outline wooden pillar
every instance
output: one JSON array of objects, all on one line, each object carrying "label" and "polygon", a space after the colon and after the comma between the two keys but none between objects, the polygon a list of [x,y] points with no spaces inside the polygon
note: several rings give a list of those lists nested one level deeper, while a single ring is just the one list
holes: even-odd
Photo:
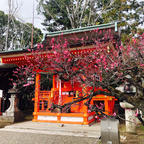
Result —
[{"label": "wooden pillar", "polygon": [[33,121],[36,121],[37,119],[38,114],[39,110],[39,100],[40,88],[40,84],[41,76],[38,72],[36,75],[35,88],[35,94],[34,107],[34,114],[33,112],[34,117]]},{"label": "wooden pillar", "polygon": [[59,94],[58,105],[61,105],[62,103],[62,93],[61,84],[61,80],[59,78]]},{"label": "wooden pillar", "polygon": [[53,89],[57,88],[56,87],[56,75],[53,75]]},{"label": "wooden pillar", "polygon": [[105,112],[108,116],[109,114],[109,104],[107,98],[104,102],[105,106]]}]

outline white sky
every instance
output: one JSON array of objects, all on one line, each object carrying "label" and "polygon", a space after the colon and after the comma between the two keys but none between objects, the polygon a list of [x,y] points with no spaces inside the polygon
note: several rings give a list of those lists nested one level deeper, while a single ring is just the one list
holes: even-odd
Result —
[{"label": "white sky", "polygon": [[[15,8],[18,7],[15,13],[14,12],[15,17],[22,19],[23,21],[20,22],[28,22],[32,23],[33,9],[33,0],[12,0],[13,4],[14,9]],[[34,23],[35,27],[40,28],[42,31],[43,26],[41,24],[43,21],[43,17],[37,14],[36,8],[38,3],[37,4],[37,0],[34,0],[34,10],[35,8],[34,15],[35,15],[34,18],[35,16]],[[3,12],[8,13],[8,0],[0,0],[0,10],[5,11]]]},{"label": "white sky", "polygon": [[[18,5],[18,8],[15,14],[15,17],[19,18],[23,20],[22,22],[28,22],[32,23],[32,19],[33,5],[33,1],[34,1],[35,16],[34,23],[35,27],[40,28],[42,31],[43,27],[41,24],[43,21],[43,17],[37,14],[36,8],[38,3],[37,1],[39,0],[13,0],[12,1],[14,4],[15,9]],[[3,12],[8,13],[8,0],[0,0],[0,10],[5,11]],[[140,1],[144,1],[142,0],[137,0]]]}]

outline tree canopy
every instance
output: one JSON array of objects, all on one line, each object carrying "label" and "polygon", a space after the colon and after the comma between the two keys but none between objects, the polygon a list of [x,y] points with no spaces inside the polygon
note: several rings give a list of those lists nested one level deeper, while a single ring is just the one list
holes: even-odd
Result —
[{"label": "tree canopy", "polygon": [[[48,54],[44,50],[44,45],[39,45],[36,51],[31,51],[33,58],[26,56],[26,66],[22,66],[17,69],[13,72],[18,79],[15,81],[12,80],[17,87],[20,85],[29,86],[29,83],[27,83],[27,77],[31,76],[31,78],[35,76],[36,71],[40,72],[40,71],[44,72],[52,70],[53,74],[58,76],[58,78],[65,82],[70,81],[74,82],[79,82],[80,86],[81,86],[87,89],[86,93],[82,97],[78,97],[75,101],[70,102],[63,105],[52,105],[52,109],[55,108],[59,108],[63,109],[68,106],[83,100],[87,101],[85,104],[97,113],[101,110],[96,107],[91,106],[90,102],[93,97],[100,94],[107,96],[114,96],[120,101],[124,100],[132,104],[136,107],[144,111],[144,106],[143,102],[144,98],[143,95],[144,87],[143,83],[144,75],[144,52],[143,54],[144,47],[143,43],[144,35],[139,35],[139,39],[133,39],[130,41],[126,41],[125,46],[118,42],[118,38],[112,36],[112,31],[107,31],[97,30],[92,32],[91,33],[90,37],[93,42],[92,52],[90,47],[88,52],[84,52],[80,54],[74,54],[73,52],[74,50],[69,48],[72,39],[69,40],[62,36],[57,38],[48,38],[44,44],[50,46],[45,50],[49,51]],[[133,86],[137,89],[134,93],[132,90],[130,94],[127,89],[127,91],[121,91],[117,88],[121,85],[129,86]],[[73,35],[74,42],[82,43],[82,46],[86,46],[84,42],[88,40],[86,35],[82,39]],[[103,88],[101,89],[95,90],[95,88]],[[95,37],[98,35],[103,37]],[[93,32],[93,37],[91,36]]]},{"label": "tree canopy", "polygon": [[138,25],[139,26],[143,24],[143,14],[144,14],[143,10],[144,2],[136,0],[85,0],[40,0],[39,2],[38,11],[43,14],[44,18],[45,18],[43,23],[42,23],[46,28],[47,31],[52,31],[63,30],[72,28],[76,28],[84,26],[102,24],[117,21],[121,21],[120,25],[123,27],[124,31],[127,34],[134,33],[139,29]]},{"label": "tree canopy", "polygon": [[[31,40],[32,24],[28,23],[25,23],[21,22],[18,20],[12,15],[9,16],[9,25],[8,22],[8,15],[6,14],[2,11],[0,11],[0,40],[1,50],[3,50],[5,49],[5,45],[7,45],[7,49],[9,50],[18,49],[24,49],[28,47],[30,47]],[[34,44],[36,44],[41,41],[43,35],[40,29],[36,28],[34,28]],[[7,37],[7,42],[6,39],[6,35]]]}]

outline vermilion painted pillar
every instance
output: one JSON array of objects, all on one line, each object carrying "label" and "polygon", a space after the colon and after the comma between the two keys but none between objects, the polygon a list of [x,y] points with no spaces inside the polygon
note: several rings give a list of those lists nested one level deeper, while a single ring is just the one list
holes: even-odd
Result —
[{"label": "vermilion painted pillar", "polygon": [[61,84],[61,80],[59,78],[59,97],[58,104],[61,105],[62,103],[62,93]]},{"label": "vermilion painted pillar", "polygon": [[36,75],[35,88],[35,94],[34,107],[34,114],[33,112],[34,117],[33,121],[37,120],[37,118],[39,110],[39,100],[40,88],[40,84],[41,76],[38,72]]},{"label": "vermilion painted pillar", "polygon": [[104,101],[105,105],[105,113],[108,115],[110,115],[109,108],[109,103],[107,99]]},{"label": "vermilion painted pillar", "polygon": [[53,75],[53,89],[57,88],[56,87],[56,82],[55,81],[56,77],[57,76]]}]

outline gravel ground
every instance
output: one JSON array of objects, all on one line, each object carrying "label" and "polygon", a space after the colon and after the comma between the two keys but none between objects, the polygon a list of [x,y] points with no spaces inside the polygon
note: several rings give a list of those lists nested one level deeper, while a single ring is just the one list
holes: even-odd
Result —
[{"label": "gravel ground", "polygon": [[51,135],[42,134],[34,133],[30,133],[16,132],[4,131],[0,131],[0,144],[97,144],[97,139],[93,138],[83,137],[67,136]]}]

